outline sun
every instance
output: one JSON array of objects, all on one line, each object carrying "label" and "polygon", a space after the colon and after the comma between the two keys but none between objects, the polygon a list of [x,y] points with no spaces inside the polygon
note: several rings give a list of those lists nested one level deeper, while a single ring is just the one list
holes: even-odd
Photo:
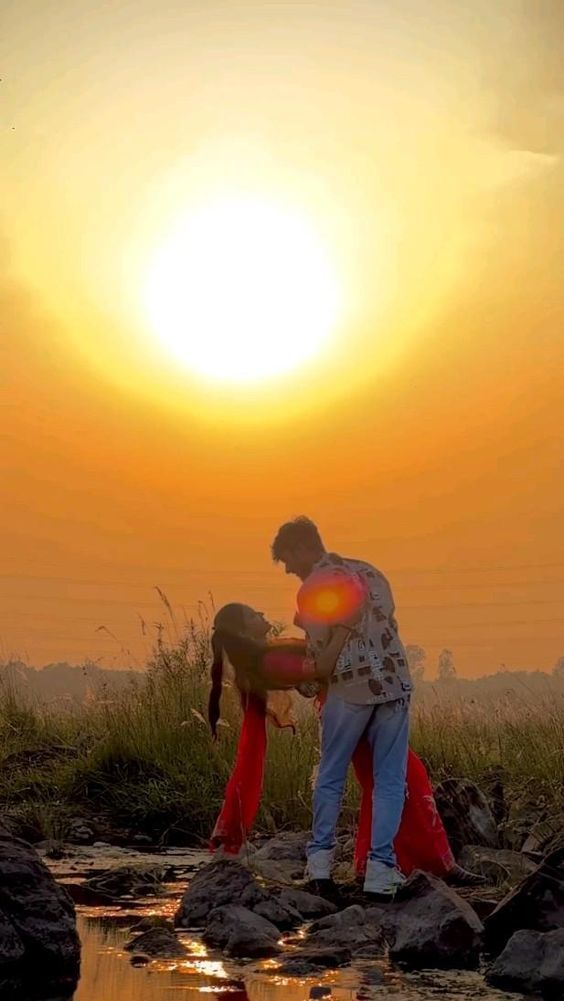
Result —
[{"label": "sun", "polygon": [[165,238],[150,261],[143,287],[143,306],[152,332],[172,356],[194,373],[213,379],[238,383],[255,382],[283,374],[314,358],[333,333],[340,313],[339,283],[327,248],[307,217],[274,201],[248,196],[216,199],[184,215]]}]

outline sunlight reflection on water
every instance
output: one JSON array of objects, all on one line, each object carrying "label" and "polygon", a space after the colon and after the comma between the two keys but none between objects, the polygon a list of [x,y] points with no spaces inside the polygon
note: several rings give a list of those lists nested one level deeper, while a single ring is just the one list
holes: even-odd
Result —
[{"label": "sunlight reflection on water", "polygon": [[[408,976],[380,961],[358,963],[358,967],[329,972],[305,979],[286,978],[276,973],[277,963],[271,960],[257,961],[244,965],[209,957],[203,944],[186,933],[179,936],[190,954],[184,959],[156,960],[143,966],[131,966],[131,953],[123,950],[131,932],[119,921],[107,911],[102,915],[91,908],[81,910],[78,920],[82,946],[82,964],[81,979],[73,1001],[158,1001],[205,998],[215,1001],[304,1001],[321,996],[320,988],[326,989],[322,997],[336,1001],[432,1001],[517,1001],[522,996],[493,990],[487,987],[479,974],[459,971],[445,974],[435,971]],[[140,910],[136,909],[135,918],[140,917]]]}]

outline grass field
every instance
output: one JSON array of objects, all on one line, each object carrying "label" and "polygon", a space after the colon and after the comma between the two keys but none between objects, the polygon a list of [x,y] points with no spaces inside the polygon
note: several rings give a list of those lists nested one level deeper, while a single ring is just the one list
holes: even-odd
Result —
[{"label": "grass field", "polygon": [[[71,817],[100,817],[111,828],[144,832],[168,842],[200,843],[206,841],[219,806],[232,761],[238,728],[239,712],[233,690],[226,693],[219,741],[213,744],[205,720],[208,690],[207,639],[204,629],[193,626],[175,646],[158,641],[144,681],[136,681],[119,695],[102,690],[74,711],[34,706],[4,687],[0,692],[0,810],[17,831],[32,839],[64,836]],[[488,793],[494,775],[501,770],[508,809],[506,841],[517,845],[536,822],[564,830],[564,701],[560,690],[539,699],[503,695],[485,700],[469,699],[437,686],[432,696],[414,700],[412,746],[425,759],[435,783],[448,776],[471,778]],[[258,829],[303,828],[310,823],[311,779],[318,753],[317,724],[310,704],[302,700],[298,734],[271,731],[265,791]],[[354,825],[356,793],[352,782],[346,795],[343,824]]]}]

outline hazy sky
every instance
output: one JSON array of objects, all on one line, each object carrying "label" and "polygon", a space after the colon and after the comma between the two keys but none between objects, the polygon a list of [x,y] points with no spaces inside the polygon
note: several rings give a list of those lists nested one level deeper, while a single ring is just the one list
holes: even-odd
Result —
[{"label": "hazy sky", "polygon": [[[291,622],[296,582],[270,563],[269,544],[279,522],[301,512],[316,518],[329,548],[373,561],[391,576],[403,638],[428,649],[431,674],[440,648],[449,647],[462,674],[479,674],[505,666],[549,668],[564,651],[563,445],[564,213],[564,4],[559,0],[423,0],[268,3],[161,0],[4,0],[0,17],[2,199],[0,203],[2,458],[0,656],[21,656],[36,664],[89,657],[113,664],[142,662],[150,641],[140,625],[164,618],[153,586],[160,586],[181,615],[194,613],[200,600],[244,600]],[[331,255],[343,290],[343,308],[333,337],[312,365],[252,388],[209,382],[180,367],[148,328],[141,295],[147,263],[177,218],[212,199],[245,190],[304,214]]]}]

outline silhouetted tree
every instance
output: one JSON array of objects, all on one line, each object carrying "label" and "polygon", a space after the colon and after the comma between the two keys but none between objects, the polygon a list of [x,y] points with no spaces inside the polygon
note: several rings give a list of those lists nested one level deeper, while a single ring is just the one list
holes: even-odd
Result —
[{"label": "silhouetted tree", "polygon": [[564,680],[564,655],[559,657],[555,663],[552,674],[556,677]]},{"label": "silhouetted tree", "polygon": [[439,655],[437,670],[437,677],[439,681],[446,681],[454,679],[456,676],[456,671],[452,651],[444,648]]},{"label": "silhouetted tree", "polygon": [[425,670],[426,653],[425,649],[418,645],[406,645],[406,653],[409,666],[412,677],[415,682],[419,682],[423,679]]}]

